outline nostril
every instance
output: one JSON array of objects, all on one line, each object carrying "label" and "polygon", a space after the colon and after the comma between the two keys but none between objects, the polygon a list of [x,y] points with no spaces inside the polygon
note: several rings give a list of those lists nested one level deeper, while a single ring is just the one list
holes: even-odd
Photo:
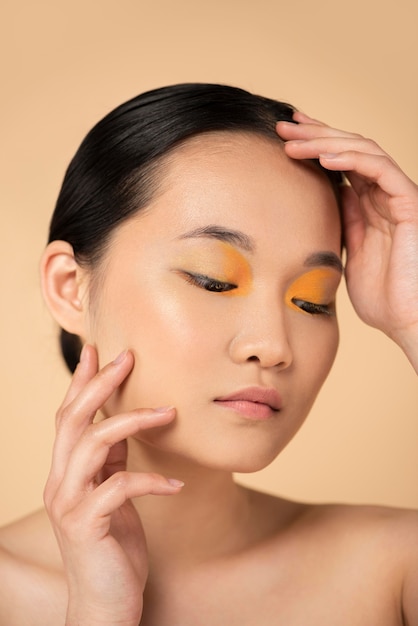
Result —
[{"label": "nostril", "polygon": [[273,337],[272,332],[265,338],[258,335],[242,333],[235,335],[229,345],[229,353],[232,359],[236,363],[255,363],[258,367],[267,368],[276,367],[284,368],[288,366],[292,360],[291,350],[284,332],[282,337],[278,332],[277,337]]}]

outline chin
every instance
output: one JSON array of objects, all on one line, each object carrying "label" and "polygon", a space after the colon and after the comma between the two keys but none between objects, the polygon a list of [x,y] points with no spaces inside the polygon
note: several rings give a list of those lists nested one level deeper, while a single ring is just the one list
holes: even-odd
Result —
[{"label": "chin", "polygon": [[199,456],[199,464],[208,468],[227,472],[248,474],[257,472],[264,469],[275,460],[285,446],[283,444],[279,449],[269,450],[265,450],[261,445],[259,450],[240,448],[237,446],[235,449],[231,446],[226,454],[223,450],[216,455],[211,454]]},{"label": "chin", "polygon": [[232,459],[228,462],[228,466],[224,467],[225,471],[236,473],[248,474],[257,472],[262,470],[272,463],[276,459],[280,452],[276,454],[268,457],[264,456],[249,458],[241,459],[243,458],[236,459]]}]

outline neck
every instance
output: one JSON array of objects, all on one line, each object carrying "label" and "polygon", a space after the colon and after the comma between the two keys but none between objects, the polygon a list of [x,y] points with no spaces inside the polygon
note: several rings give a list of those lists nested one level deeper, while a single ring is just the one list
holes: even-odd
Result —
[{"label": "neck", "polygon": [[186,483],[180,494],[172,496],[148,496],[135,501],[135,505],[140,515],[145,531],[151,561],[165,565],[170,562],[188,564],[192,561],[199,562],[208,558],[216,558],[240,551],[256,540],[251,529],[258,527],[250,519],[253,514],[252,492],[236,484],[231,473],[207,468],[147,446],[134,439],[129,445],[129,455],[128,470],[133,471],[146,471],[159,473],[165,476],[180,479]]}]

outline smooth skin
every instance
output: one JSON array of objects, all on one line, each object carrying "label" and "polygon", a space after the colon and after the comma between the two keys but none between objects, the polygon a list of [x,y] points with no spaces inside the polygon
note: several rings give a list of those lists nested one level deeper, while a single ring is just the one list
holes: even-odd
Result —
[{"label": "smooth skin", "polygon": [[[86,340],[80,363],[57,416],[57,432],[51,471],[45,491],[45,510],[0,531],[0,623],[9,625],[125,626],[252,625],[323,626],[418,625],[418,513],[377,507],[315,506],[287,501],[239,487],[232,481],[231,470],[252,471],[268,464],[300,427],[333,361],[339,337],[335,315],[309,314],[285,303],[289,290],[307,270],[305,260],[312,253],[325,250],[338,255],[340,236],[335,202],[323,176],[297,160],[318,157],[326,168],[345,170],[353,188],[345,189],[344,215],[347,252],[346,276],[353,304],[361,318],[395,340],[418,371],[418,189],[372,141],[328,127],[297,112],[298,125],[277,124],[286,148],[254,136],[215,137],[187,144],[169,165],[165,184],[146,215],[132,220],[116,232],[97,294],[89,276],[77,266],[65,241],[52,244],[43,258],[43,283],[47,301],[56,320]],[[242,230],[255,239],[256,252],[239,251],[250,264],[252,287],[234,299],[189,283],[176,264],[208,241],[179,239],[176,235],[202,224],[201,198],[209,198],[204,221]],[[284,408],[270,419],[254,423],[216,405],[215,397],[254,384],[278,389]],[[218,242],[212,240],[211,270],[224,265]],[[298,231],[298,246],[289,235]],[[336,292],[337,281],[325,289]],[[106,419],[92,420],[99,411]],[[166,409],[133,408],[139,405]]]}]

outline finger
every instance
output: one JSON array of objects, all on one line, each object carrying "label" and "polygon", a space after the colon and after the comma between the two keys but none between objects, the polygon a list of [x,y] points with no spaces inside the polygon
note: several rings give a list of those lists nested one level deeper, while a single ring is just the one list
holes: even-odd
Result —
[{"label": "finger", "polygon": [[347,251],[347,258],[350,259],[357,251],[361,246],[364,239],[366,228],[366,221],[361,210],[358,196],[352,187],[346,185],[341,187],[340,191],[342,200],[342,211],[344,235],[344,244]]},{"label": "finger", "polygon": [[[64,473],[71,451],[89,424],[91,424],[96,413],[126,378],[133,366],[134,361],[132,353],[125,352],[90,379],[69,404],[62,408],[57,419],[57,433],[54,445],[52,457],[51,473],[57,481]],[[91,367],[85,375],[88,379],[94,367],[92,364],[95,357],[91,358],[90,365],[86,362],[86,369]],[[81,371],[80,375],[83,379],[84,375]],[[84,363],[80,369],[84,367]]]},{"label": "finger", "polygon": [[175,416],[175,408],[170,407],[154,410],[142,409],[132,412],[111,417],[86,429],[81,438],[76,444],[67,462],[60,486],[56,495],[61,498],[67,508],[71,508],[84,496],[86,492],[96,488],[97,484],[96,478],[108,459],[109,453],[113,446],[142,430],[164,426],[172,422]]},{"label": "finger", "polygon": [[[73,422],[76,420],[76,416],[84,416],[88,414],[91,419],[109,398],[112,394],[121,384],[133,367],[134,361],[133,354],[129,351],[124,351],[113,361],[104,366],[101,370],[97,371],[97,353],[91,351],[87,348],[83,356],[83,362],[80,363],[80,376],[74,389],[68,394],[71,400],[65,404],[59,412],[58,421],[58,429],[66,422],[67,416],[70,415]],[[91,376],[93,370],[96,370],[94,376]],[[84,385],[80,384],[85,381]]]},{"label": "finger", "polygon": [[388,155],[374,142],[362,137],[348,136],[344,137],[340,136],[333,136],[321,137],[315,136],[311,138],[297,139],[292,139],[286,142],[285,147],[285,151],[288,156],[298,159],[316,159],[325,154],[338,154],[349,151],[368,154],[385,156],[389,159]]},{"label": "finger", "polygon": [[126,502],[130,499],[147,495],[173,495],[179,493],[185,484],[177,479],[167,478],[159,474],[149,473],[119,472],[112,475],[108,480],[97,487],[94,492],[85,497],[79,505],[61,515],[60,519],[60,526],[67,538],[72,536],[72,543],[81,543],[106,536],[109,530],[110,522],[110,516]]},{"label": "finger", "polygon": [[[406,217],[416,215],[416,208],[418,188],[390,158],[386,155],[373,155],[349,150],[338,154],[319,154],[321,165],[330,170],[344,170],[356,191],[359,195],[363,190],[365,184],[375,183],[378,187],[390,197],[398,198],[397,206],[400,212],[408,211]],[[351,172],[356,175],[352,177]]]},{"label": "finger", "polygon": [[94,376],[98,370],[98,362],[97,353],[94,347],[89,345],[85,344],[82,349],[80,356],[80,360],[73,375],[70,385],[56,416],[57,421],[59,421],[60,411],[66,406],[71,403],[85,386]]},{"label": "finger", "polygon": [[336,129],[326,125],[312,121],[308,123],[294,123],[285,121],[281,121],[276,123],[276,130],[281,137],[286,140],[305,140],[317,138],[335,137],[348,138],[355,138],[368,140],[360,135],[352,132]]},{"label": "finger", "polygon": [[328,126],[326,124],[321,121],[311,117],[305,113],[301,111],[295,111],[293,115],[293,119],[298,122],[301,123],[311,123],[320,125],[324,126]]}]

